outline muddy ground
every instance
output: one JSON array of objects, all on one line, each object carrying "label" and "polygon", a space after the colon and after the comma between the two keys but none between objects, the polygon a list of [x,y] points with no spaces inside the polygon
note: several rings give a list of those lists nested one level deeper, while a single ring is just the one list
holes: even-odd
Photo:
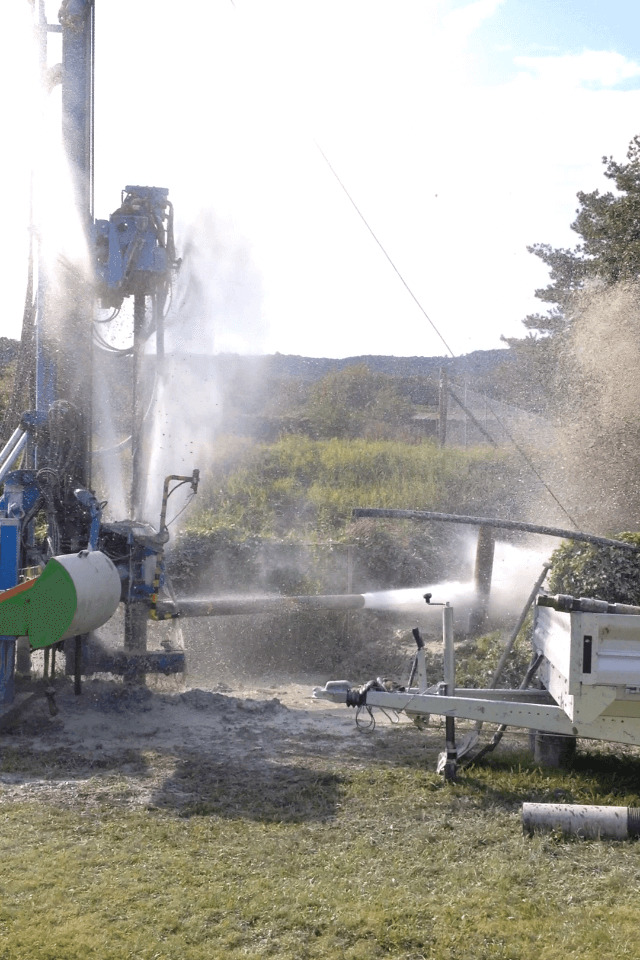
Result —
[{"label": "muddy ground", "polygon": [[218,684],[218,689],[189,688],[162,692],[109,679],[85,680],[81,696],[75,696],[71,681],[58,681],[55,699],[57,714],[52,717],[46,697],[33,702],[0,738],[0,804],[20,800],[84,807],[111,801],[128,807],[190,808],[226,795],[226,803],[233,802],[233,797],[280,784],[284,803],[329,765],[335,771],[355,765],[404,762],[421,763],[433,770],[444,736],[441,720],[423,732],[405,717],[391,719],[378,712],[375,730],[358,729],[353,709],[312,699],[312,677],[269,681],[258,686]]},{"label": "muddy ground", "polygon": [[[409,629],[390,630],[384,619],[380,640],[371,637],[366,645],[338,644],[338,661],[319,668],[303,661],[312,653],[320,662],[330,652],[308,641],[305,652],[302,642],[267,642],[258,619],[251,630],[230,629],[229,618],[221,624],[195,622],[178,635],[170,625],[158,625],[149,641],[155,646],[165,638],[186,650],[187,673],[173,678],[149,678],[145,687],[104,675],[83,679],[81,696],[75,696],[71,679],[59,674],[55,682],[55,716],[43,694],[26,708],[9,731],[0,733],[0,803],[28,799],[82,807],[110,801],[129,807],[172,807],[180,811],[206,802],[232,804],[234,798],[264,790],[290,803],[298,790],[328,770],[338,777],[342,768],[372,764],[420,764],[433,772],[445,743],[444,720],[434,716],[423,730],[405,716],[375,712],[375,729],[363,713],[358,727],[354,709],[312,698],[313,687],[331,678],[363,683],[381,674],[406,683],[415,645]],[[425,636],[432,663],[428,670],[433,682],[441,676],[441,638]],[[99,638],[108,645],[121,642],[121,623]],[[503,744],[526,745],[526,734],[513,732]],[[33,655],[32,668],[42,670],[42,654]],[[458,723],[460,740],[472,724]],[[274,660],[264,662],[270,651]]]}]

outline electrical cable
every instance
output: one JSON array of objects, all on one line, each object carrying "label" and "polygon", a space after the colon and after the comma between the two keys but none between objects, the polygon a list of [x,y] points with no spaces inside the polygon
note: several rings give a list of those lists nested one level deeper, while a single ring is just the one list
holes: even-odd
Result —
[{"label": "electrical cable", "polygon": [[[165,294],[165,305],[163,309],[163,321],[167,321],[166,320],[173,304],[174,289],[174,285],[171,281],[168,285],[168,290]],[[168,303],[166,302],[168,299]]]},{"label": "electrical cable", "polygon": [[[374,732],[376,725],[376,721],[371,706],[363,705],[356,708],[355,720],[356,726],[358,729],[370,732]],[[366,721],[361,720],[361,716],[364,711],[368,714],[370,720]]]},{"label": "electrical cable", "polygon": [[488,408],[499,425],[515,448],[533,473],[554,501],[576,530],[580,529],[579,525],[551,489],[534,465],[532,461],[526,453],[520,446],[492,407],[485,395],[485,401]]},{"label": "electrical cable", "polygon": [[101,324],[108,323],[114,320],[119,315],[120,311],[120,307],[114,309],[112,313],[109,317],[102,319],[95,317],[93,319],[93,323],[97,324]]},{"label": "electrical cable", "polygon": [[194,499],[195,495],[193,492],[187,499],[185,503],[179,512],[165,525],[167,528],[177,520],[185,511]]},{"label": "electrical cable", "polygon": [[96,450],[92,450],[92,457],[100,455],[111,454],[120,452],[130,445],[133,436],[130,435],[112,447],[104,447]]},{"label": "electrical cable", "polygon": [[[445,347],[450,356],[455,359],[455,354],[434,322],[430,317],[381,242],[358,206],[317,140],[312,136],[313,142],[332,174],[373,239],[422,314]],[[578,525],[565,508],[546,482],[535,468],[531,461],[507,430],[503,427],[505,433],[539,481],[574,526],[578,529]],[[231,1],[232,6],[237,9],[234,0]]]},{"label": "electrical cable", "polygon": [[[383,245],[364,216],[317,141],[314,138],[314,143],[334,177],[347,197],[360,218],[396,274],[432,328],[446,348],[451,357],[455,360],[455,354],[406,281]],[[504,425],[487,401],[490,410],[510,441],[547,492],[576,529],[579,529],[579,525],[569,513],[535,467],[531,460]]]},{"label": "electrical cable", "polygon": [[[118,443],[111,447],[103,447],[97,450],[92,450],[92,457],[99,455],[108,454],[119,452],[126,448],[132,442],[132,435],[130,435]],[[153,407],[156,397],[156,392],[158,384],[158,377],[156,373],[154,377],[154,382],[151,390],[149,402],[145,411],[142,417],[141,423],[145,423],[148,419]]]},{"label": "electrical cable", "polygon": [[132,355],[133,351],[133,347],[132,346],[124,348],[118,348],[108,343],[101,337],[97,330],[94,329],[93,334],[94,344],[106,352],[121,356]]},{"label": "electrical cable", "polygon": [[451,348],[427,313],[422,305],[402,275],[392,259],[355,202],[348,190],[331,164],[318,142],[314,138],[313,142],[338,183],[367,229],[405,288],[416,304],[423,315],[431,326],[433,330],[442,342],[452,357],[454,356],[453,352]]}]

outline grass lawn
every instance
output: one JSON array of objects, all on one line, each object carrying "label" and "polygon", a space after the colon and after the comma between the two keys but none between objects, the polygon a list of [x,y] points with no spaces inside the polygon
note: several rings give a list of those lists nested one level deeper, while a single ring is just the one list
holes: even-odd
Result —
[{"label": "grass lawn", "polygon": [[[0,960],[209,960],[260,957],[365,960],[381,957],[450,960],[528,960],[638,958],[637,930],[640,847],[636,842],[587,842],[551,836],[523,837],[519,809],[526,800],[638,805],[640,762],[633,754],[580,753],[571,771],[548,771],[535,766],[524,752],[506,751],[462,772],[458,784],[446,784],[414,758],[383,750],[380,762],[346,765],[333,758],[310,758],[307,766],[276,764],[244,773],[183,762],[180,774],[185,784],[198,787],[198,799],[183,808],[127,808],[111,799],[86,805],[5,801],[0,803]],[[47,755],[6,755],[3,769],[43,775]]]}]

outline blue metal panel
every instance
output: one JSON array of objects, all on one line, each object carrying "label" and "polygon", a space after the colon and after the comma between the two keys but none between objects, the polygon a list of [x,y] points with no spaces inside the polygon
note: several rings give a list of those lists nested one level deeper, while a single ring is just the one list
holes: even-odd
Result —
[{"label": "blue metal panel", "polygon": [[121,649],[114,650],[103,650],[92,654],[86,665],[87,672],[107,672],[130,679],[134,679],[142,673],[159,673],[167,675],[185,672],[186,662],[185,652],[181,650],[173,651],[149,651],[137,654]]},{"label": "blue metal panel", "polygon": [[20,520],[14,519],[2,519],[0,523],[0,590],[9,589],[17,584],[18,580]]},{"label": "blue metal panel", "polygon": [[[3,518],[0,522],[0,590],[5,590],[17,585],[18,575],[20,540],[20,520]],[[15,649],[16,641],[15,637],[0,636],[0,706],[7,705],[13,702],[15,691],[14,685],[15,667]]]},{"label": "blue metal panel", "polygon": [[73,183],[77,207],[83,228],[88,230],[93,216],[93,69],[94,47],[94,0],[63,0],[59,13],[59,18],[63,28],[62,69],[62,115],[63,137]]},{"label": "blue metal panel", "polygon": [[128,186],[124,189],[121,205],[108,220],[96,220],[93,226],[93,238],[97,291],[103,307],[119,307],[126,296],[152,296],[164,289],[175,262],[171,206],[166,188],[135,186]]}]

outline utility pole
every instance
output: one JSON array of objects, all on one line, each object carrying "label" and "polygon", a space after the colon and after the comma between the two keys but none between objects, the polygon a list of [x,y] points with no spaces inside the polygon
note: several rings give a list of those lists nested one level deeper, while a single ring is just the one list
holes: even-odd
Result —
[{"label": "utility pole", "polygon": [[445,447],[447,428],[448,392],[447,374],[445,368],[440,368],[439,391],[438,424],[438,440],[441,447]]},{"label": "utility pole", "polygon": [[469,634],[474,635],[480,634],[486,622],[491,589],[495,546],[495,533],[490,525],[481,525],[478,530],[474,575],[474,580],[476,595],[475,605],[471,613],[469,624]]}]

